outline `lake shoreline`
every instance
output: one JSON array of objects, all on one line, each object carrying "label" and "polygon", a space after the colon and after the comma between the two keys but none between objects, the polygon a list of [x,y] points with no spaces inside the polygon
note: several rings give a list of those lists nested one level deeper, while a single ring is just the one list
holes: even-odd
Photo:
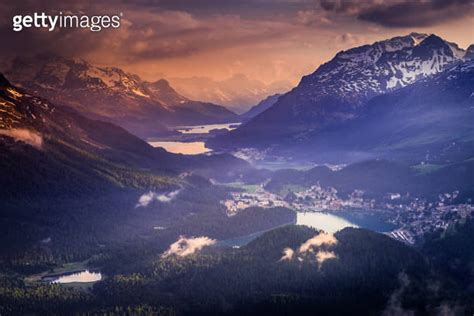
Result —
[{"label": "lake shoreline", "polygon": [[[75,287],[86,290],[91,288],[94,283],[104,280],[105,276],[102,274],[98,268],[90,267],[88,264],[89,260],[78,262],[72,262],[66,263],[60,266],[55,267],[52,271],[50,270],[45,271],[38,273],[33,274],[25,277],[24,280],[27,285],[44,284],[58,284],[62,286],[71,287]],[[86,270],[92,273],[96,273],[100,274],[100,280],[96,280],[91,282],[74,282],[66,283],[56,282],[60,277],[73,275],[78,274],[85,272]]]},{"label": "lake shoreline", "polygon": [[179,134],[177,134],[161,137],[151,137],[146,140],[151,146],[163,148],[167,151],[172,153],[179,154],[189,155],[206,154],[214,151],[210,148],[206,147],[206,141],[217,135],[223,134],[236,128],[241,123],[227,123],[225,124],[205,124],[201,125],[176,127],[174,131]]}]

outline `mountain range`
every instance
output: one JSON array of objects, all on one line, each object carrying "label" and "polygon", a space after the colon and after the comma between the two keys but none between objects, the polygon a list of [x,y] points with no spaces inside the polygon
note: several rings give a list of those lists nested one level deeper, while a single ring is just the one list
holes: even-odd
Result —
[{"label": "mountain range", "polygon": [[[453,106],[451,114],[464,115],[456,110],[463,108],[467,113],[472,102],[472,73],[469,65],[474,49],[472,45],[466,50],[460,49],[456,44],[446,41],[435,35],[412,33],[406,36],[394,38],[340,52],[330,61],[322,65],[313,73],[303,78],[297,87],[280,97],[276,103],[237,129],[212,141],[210,145],[218,147],[256,147],[265,148],[274,147],[291,148],[291,153],[299,147],[312,154],[324,150],[366,150],[379,148],[382,136],[377,144],[370,140],[380,134],[378,128],[386,127],[382,138],[390,142],[391,132],[400,132],[387,128],[392,117],[388,113],[399,105],[399,98],[404,97],[404,109],[410,109],[413,121],[419,114],[430,115],[434,110],[424,101],[431,100],[442,106],[448,106],[447,99],[456,104],[461,102],[463,106]],[[429,123],[432,128],[435,121],[420,117],[417,123],[418,133],[422,133],[420,129]],[[354,121],[360,122],[359,126],[366,126],[365,136],[356,137]],[[368,110],[369,104],[384,103],[384,108],[377,113]],[[435,78],[433,76],[461,64],[465,65]],[[415,135],[406,132],[402,140],[402,134],[398,134],[400,142]],[[392,101],[390,106],[385,100],[375,98],[384,95]],[[373,125],[380,120],[385,112],[385,121],[377,126]],[[425,82],[411,89],[412,85],[426,78]],[[369,119],[373,123],[371,131],[367,130]],[[411,98],[409,94],[416,90],[417,98]],[[406,115],[405,119],[410,117],[410,112],[399,110]],[[453,120],[446,124],[454,127],[454,115]],[[438,116],[438,120],[449,119],[444,116]],[[337,133],[338,138],[330,138]]]},{"label": "mountain range", "polygon": [[225,175],[223,171],[247,166],[244,162],[227,154],[208,156],[187,156],[168,153],[163,148],[155,148],[122,128],[111,123],[90,119],[65,106],[57,105],[28,91],[11,84],[4,76],[0,74],[0,171],[3,175],[0,180],[3,189],[0,195],[4,201],[34,196],[57,198],[89,194],[93,195],[99,192],[118,190],[125,188],[138,190],[143,189],[165,190],[176,188],[178,176],[181,172],[196,170],[207,172],[211,169],[220,174]]},{"label": "mountain range", "polygon": [[292,86],[290,82],[284,81],[278,81],[267,84],[258,80],[250,78],[243,74],[235,74],[228,78],[223,80],[217,80],[207,77],[199,77],[181,78],[173,77],[167,78],[176,89],[189,98],[221,104],[238,113],[242,113],[249,110],[249,107],[256,104],[267,96],[288,91]]},{"label": "mountain range", "polygon": [[50,54],[40,54],[32,57],[17,57],[7,62],[3,66],[5,75],[15,84],[48,99],[54,103],[64,105],[90,118],[112,122],[143,138],[154,136],[168,132],[169,128],[174,126],[213,123],[232,122],[239,119],[236,114],[221,106],[210,103],[193,101],[177,93],[166,80],[159,80],[155,82],[148,82],[143,80],[138,76],[114,67],[96,67],[83,60],[66,58]]},{"label": "mountain range", "polygon": [[358,118],[347,123],[337,129],[331,128],[316,134],[312,138],[312,145],[320,149],[327,148],[352,151],[367,152],[397,160],[421,160],[425,162],[448,163],[469,159],[474,156],[474,130],[472,124],[474,120],[474,59],[457,65],[443,72],[426,78],[404,88],[371,99],[360,113]]},{"label": "mountain range", "polygon": [[137,202],[146,193],[157,197],[189,186],[201,174],[218,179],[238,170],[249,168],[247,163],[228,154],[186,156],[169,153],[161,148],[156,148],[122,128],[111,123],[88,118],[65,106],[55,104],[24,89],[15,87],[0,73],[0,175],[0,228],[4,234],[1,242],[3,251],[0,257],[36,247],[41,239],[49,237],[55,240],[54,251],[63,251],[71,247],[70,242],[74,241],[75,253],[80,249],[91,249],[97,247],[97,238],[109,238],[113,241],[120,237],[129,238],[139,233],[140,229],[146,230],[146,225],[136,223],[147,220],[146,214],[139,215],[141,208],[135,211]]},{"label": "mountain range", "polygon": [[[167,81],[148,82],[117,68],[99,68],[86,62],[49,55],[16,58],[5,65],[8,75],[0,75],[0,248],[0,315],[100,314],[175,315],[405,315],[472,314],[473,307],[474,225],[471,215],[474,192],[474,45],[465,50],[436,36],[416,33],[341,52],[286,94],[269,96],[240,117],[220,106],[190,100],[176,92]],[[399,218],[414,214],[414,223],[431,218],[430,227],[420,226],[423,241],[411,247],[382,234],[359,228],[346,228],[332,234],[301,225],[293,225],[306,209],[305,203],[292,209],[279,206],[280,198],[288,200],[310,188],[311,195],[301,195],[304,200],[336,203],[349,208],[339,197],[351,197],[355,203],[368,201],[359,213],[391,214]],[[254,147],[293,158],[335,163],[376,158],[344,166],[317,166],[310,169],[257,169],[230,154],[188,155],[173,154],[149,145],[143,138],[169,132],[170,126],[214,122],[244,120],[236,131],[211,133],[211,146],[228,149]],[[100,272],[100,282],[56,284],[59,277]],[[411,227],[400,224],[396,231],[410,233]],[[228,202],[237,202],[237,211],[229,212]],[[319,188],[330,188],[336,199]],[[399,195],[388,204],[388,196]]]}]

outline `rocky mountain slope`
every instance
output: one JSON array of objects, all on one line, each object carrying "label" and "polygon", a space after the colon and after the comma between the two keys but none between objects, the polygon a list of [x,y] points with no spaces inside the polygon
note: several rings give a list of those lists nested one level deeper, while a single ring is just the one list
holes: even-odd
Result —
[{"label": "rocky mountain slope", "polygon": [[123,129],[112,124],[88,119],[70,110],[58,107],[46,100],[35,96],[24,90],[13,86],[0,74],[0,168],[2,175],[0,182],[3,188],[1,195],[6,199],[14,199],[19,196],[51,196],[91,194],[97,191],[123,187],[137,188],[152,187],[164,189],[170,186],[175,181],[167,176],[178,172],[180,163],[184,164],[183,158],[152,147]]},{"label": "rocky mountain slope", "polygon": [[48,100],[36,96],[28,91],[11,85],[5,77],[0,74],[0,171],[2,175],[0,183],[4,189],[0,192],[0,196],[10,200],[31,195],[43,198],[49,196],[93,194],[106,190],[126,188],[133,189],[149,189],[162,190],[176,187],[178,174],[188,171],[216,174],[224,177],[229,170],[249,167],[246,163],[227,154],[203,156],[188,156],[172,154],[161,148],[154,148],[144,141],[112,123],[89,119],[68,108],[52,103]]},{"label": "rocky mountain slope", "polygon": [[421,80],[404,88],[372,98],[359,113],[357,118],[316,132],[310,133],[294,141],[289,147],[300,148],[304,145],[309,155],[317,156],[332,160],[379,158],[399,159],[416,162],[443,164],[466,160],[474,156],[474,129],[472,125],[474,118],[474,59],[457,65],[441,73]]},{"label": "rocky mountain slope", "polygon": [[155,82],[148,82],[141,80],[138,76],[113,67],[96,67],[82,60],[70,59],[47,54],[30,57],[16,57],[5,66],[5,73],[12,82],[48,99],[55,103],[65,105],[90,118],[113,122],[142,137],[147,137],[166,132],[170,126],[226,122],[236,120],[237,116],[232,112],[221,106],[189,100],[179,94],[164,80],[159,80]]},{"label": "rocky mountain slope", "polygon": [[412,33],[406,36],[394,38],[340,52],[330,61],[322,65],[313,73],[302,78],[298,86],[283,96],[270,108],[236,130],[216,142],[224,147],[226,142],[245,147],[269,146],[280,143],[289,142],[306,137],[324,129],[359,117],[368,101],[376,96],[396,90],[443,71],[469,58],[471,50],[465,51],[453,43],[448,42],[435,35]]},{"label": "rocky mountain slope", "polygon": [[[90,251],[101,247],[104,243],[133,238],[152,231],[149,221],[153,216],[148,209],[137,207],[143,200],[147,203],[164,196],[166,202],[174,196],[171,192],[192,187],[199,181],[213,185],[198,174],[226,177],[228,173],[248,168],[248,163],[226,154],[185,156],[168,153],[163,149],[153,147],[143,140],[114,124],[87,118],[70,109],[34,95],[28,91],[12,85],[0,74],[0,187],[0,228],[2,235],[0,262],[5,254],[28,252],[37,247],[56,252],[70,251],[69,260],[82,260],[90,255]],[[192,210],[193,203],[188,201],[183,209]],[[218,189],[212,188],[212,197]]]},{"label": "rocky mountain slope", "polygon": [[368,151],[376,154],[438,163],[447,163],[468,159],[474,156],[474,129],[472,125],[474,118],[474,59],[455,66],[443,72],[421,80],[416,83],[393,92],[376,97],[368,102],[360,117],[339,129],[334,128],[326,133],[321,133],[312,137],[314,144],[328,144],[327,140],[333,140],[329,147],[349,150]]}]

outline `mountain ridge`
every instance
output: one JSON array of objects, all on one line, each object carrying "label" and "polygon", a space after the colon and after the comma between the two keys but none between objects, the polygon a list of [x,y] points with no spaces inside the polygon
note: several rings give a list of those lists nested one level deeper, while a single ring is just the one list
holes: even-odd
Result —
[{"label": "mountain ridge", "polygon": [[[100,188],[105,190],[123,187],[146,187],[167,188],[175,181],[167,176],[179,173],[179,164],[184,163],[183,158],[152,147],[145,142],[121,128],[110,123],[88,119],[69,109],[56,106],[45,99],[37,97],[24,90],[11,85],[5,77],[0,75],[0,153],[2,157],[0,167],[3,172],[2,182],[4,189],[1,196],[13,198],[19,194],[25,196],[32,194],[38,195],[56,193],[59,197],[62,193],[75,194],[83,191],[91,193],[89,189]],[[18,170],[13,174],[7,170]],[[145,169],[151,173],[145,174]]]},{"label": "mountain ridge", "polygon": [[282,95],[278,93],[266,97],[266,98],[262,100],[257,104],[253,106],[247,111],[245,113],[241,114],[241,119],[242,117],[244,121],[247,121],[258,115],[269,108],[278,101],[278,98]]},{"label": "mountain ridge", "polygon": [[404,87],[424,78],[438,73],[462,61],[467,53],[456,45],[448,42],[435,35],[412,33],[406,36],[398,37],[368,45],[357,47],[337,53],[334,58],[322,65],[313,73],[302,78],[298,86],[280,97],[274,105],[234,131],[213,141],[211,145],[225,147],[227,143],[242,147],[266,147],[310,134],[336,124],[354,119],[359,115],[366,102],[376,96]]},{"label": "mountain ridge", "polygon": [[177,125],[187,125],[224,122],[236,120],[237,115],[223,107],[213,104],[189,100],[178,93],[171,87],[167,81],[161,80],[154,82],[143,81],[139,76],[124,71],[116,67],[96,67],[83,60],[77,59],[71,59],[49,54],[40,54],[33,57],[16,57],[8,63],[6,74],[12,82],[52,101],[57,104],[69,107],[90,118],[113,122],[144,138],[163,133],[169,133],[169,127]]}]

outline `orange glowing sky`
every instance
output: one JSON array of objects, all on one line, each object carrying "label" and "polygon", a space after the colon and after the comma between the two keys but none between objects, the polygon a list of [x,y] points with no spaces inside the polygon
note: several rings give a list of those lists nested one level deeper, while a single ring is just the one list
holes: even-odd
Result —
[{"label": "orange glowing sky", "polygon": [[[120,67],[138,74],[146,79],[203,77],[215,80],[223,80],[236,75],[268,85],[277,82],[290,87],[298,83],[302,75],[310,73],[341,50],[412,32],[434,33],[465,48],[474,42],[474,2],[470,0],[248,0],[144,0],[131,2],[125,1],[103,1],[98,4],[93,1],[71,2],[25,0],[18,8],[8,4],[0,4],[2,14],[0,35],[9,46],[0,54],[9,55],[38,52],[48,50],[64,55],[83,58],[95,64]],[[112,14],[123,13],[122,24],[118,30],[109,30],[96,33],[85,31],[63,30],[56,32],[29,30],[19,33],[11,32],[11,16],[20,12],[50,12],[59,10],[83,12],[87,14]]]},{"label": "orange glowing sky", "polygon": [[[236,74],[242,74],[269,84],[274,81],[288,81],[295,85],[303,75],[313,72],[317,66],[333,57],[338,51],[392,37],[406,34],[413,32],[434,33],[465,48],[474,42],[474,22],[472,17],[465,17],[459,20],[446,22],[439,25],[426,27],[387,28],[360,21],[326,22],[321,26],[299,24],[297,17],[294,21],[268,20],[263,21],[245,20],[238,17],[229,17],[222,21],[216,21],[208,34],[195,35],[202,45],[190,53],[162,58],[150,58],[122,64],[122,66],[136,72],[149,79],[155,79],[161,77],[182,77],[203,76],[218,79],[224,79]],[[105,63],[114,59],[109,53],[91,54],[91,58]],[[146,43],[136,43],[136,51],[144,50],[148,47]],[[176,38],[176,46],[182,45],[181,40]],[[120,59],[111,63],[120,63]],[[202,35],[204,39],[198,39]]]}]

